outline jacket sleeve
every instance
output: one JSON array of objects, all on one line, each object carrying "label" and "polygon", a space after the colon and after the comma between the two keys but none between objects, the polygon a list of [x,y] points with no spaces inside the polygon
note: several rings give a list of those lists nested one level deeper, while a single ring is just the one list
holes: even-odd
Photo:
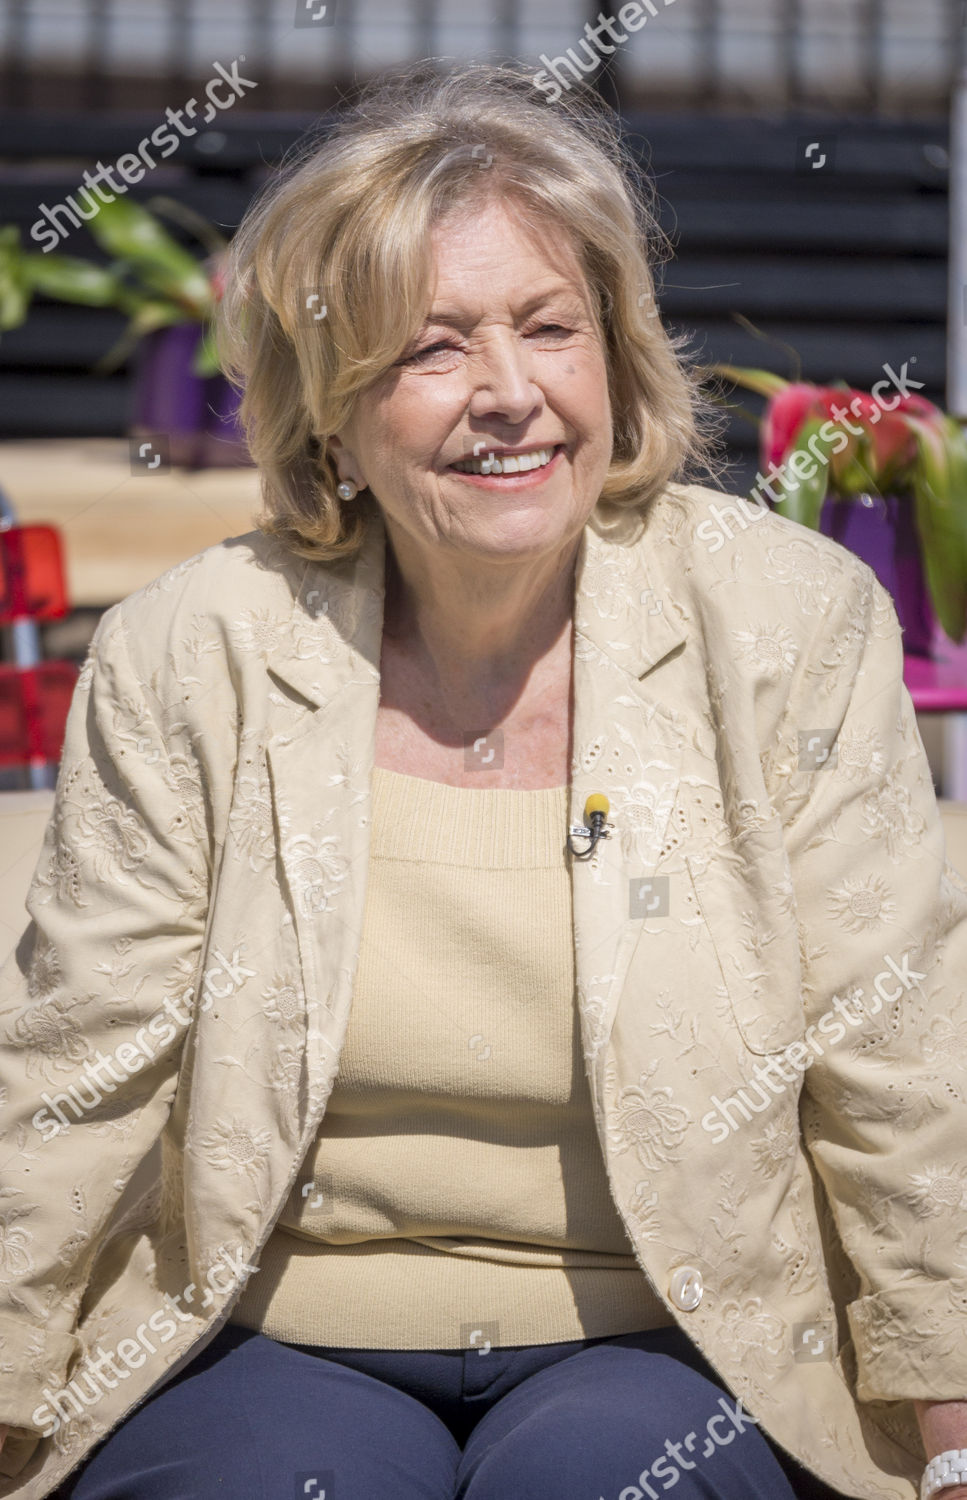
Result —
[{"label": "jacket sleeve", "polygon": [[[73,1331],[93,1258],[103,1245],[117,1201],[164,1126],[173,1099],[201,950],[207,904],[209,852],[193,758],[181,748],[176,704],[152,715],[147,698],[159,703],[156,671],[151,689],[134,665],[124,614],[138,611],[126,600],[102,616],[72,698],[51,818],[25,903],[31,921],[0,972],[0,1421],[37,1433],[30,1417],[42,1400],[42,1386],[60,1387],[78,1343]],[[148,633],[142,635],[145,658],[158,652]]]},{"label": "jacket sleeve", "polygon": [[[858,1369],[858,1396],[864,1400],[967,1398],[967,885],[945,862],[944,837],[931,776],[903,676],[902,639],[892,602],[866,566],[855,561],[842,596],[819,629],[788,707],[775,772],[799,922],[807,1027],[802,1109],[804,1138],[829,1200],[842,1245],[858,1276],[858,1294],[848,1310]],[[835,730],[835,751],[813,770],[808,739]]]}]

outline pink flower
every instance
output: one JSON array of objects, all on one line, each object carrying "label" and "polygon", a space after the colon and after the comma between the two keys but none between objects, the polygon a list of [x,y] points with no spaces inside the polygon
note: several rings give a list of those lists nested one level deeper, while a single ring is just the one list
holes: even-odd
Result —
[{"label": "pink flower", "polygon": [[904,413],[920,418],[932,426],[939,426],[941,414],[932,403],[916,395],[901,397],[894,411],[885,412],[873,430],[873,449],[877,472],[896,467],[905,467],[915,461],[917,454],[915,436],[910,426],[904,419]]},{"label": "pink flower", "polygon": [[206,267],[213,298],[216,303],[221,300],[225,290],[228,254],[226,250],[217,252],[209,258]]},{"label": "pink flower", "polygon": [[817,398],[820,394],[820,388],[806,383],[791,383],[769,401],[763,420],[762,431],[762,452],[765,465],[780,464],[788,451],[793,447],[798,431],[809,417],[816,414]]},{"label": "pink flower", "polygon": [[848,490],[857,487],[868,467],[870,481],[876,485],[888,484],[917,460],[918,451],[915,431],[908,418],[920,419],[939,432],[942,426],[942,415],[934,405],[918,395],[901,396],[894,407],[888,405],[895,397],[886,397],[887,407],[869,393],[851,388],[824,387],[792,382],[770,399],[762,423],[762,450],[765,463],[780,465],[798,442],[801,431],[808,421],[830,422],[848,441],[830,459],[830,475],[833,485]]}]

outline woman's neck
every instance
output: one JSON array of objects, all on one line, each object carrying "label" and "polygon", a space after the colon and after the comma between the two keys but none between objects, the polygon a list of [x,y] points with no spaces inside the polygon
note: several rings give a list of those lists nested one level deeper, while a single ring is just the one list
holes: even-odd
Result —
[{"label": "woman's neck", "polygon": [[383,637],[395,654],[407,656],[415,671],[448,698],[490,697],[495,688],[523,687],[534,675],[559,677],[562,662],[570,663],[574,583],[573,564],[565,571],[558,568],[541,579],[536,565],[528,577],[482,579],[479,574],[462,584],[422,578],[416,585],[403,577],[391,547],[387,547]]}]

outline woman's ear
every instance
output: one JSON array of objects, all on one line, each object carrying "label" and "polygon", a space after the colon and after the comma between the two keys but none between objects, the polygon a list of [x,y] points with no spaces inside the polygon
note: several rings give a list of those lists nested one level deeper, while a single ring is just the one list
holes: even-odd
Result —
[{"label": "woman's ear", "polygon": [[351,480],[360,488],[364,488],[364,481],[358,471],[351,453],[342,439],[334,434],[329,436],[325,449],[331,458],[339,480]]}]

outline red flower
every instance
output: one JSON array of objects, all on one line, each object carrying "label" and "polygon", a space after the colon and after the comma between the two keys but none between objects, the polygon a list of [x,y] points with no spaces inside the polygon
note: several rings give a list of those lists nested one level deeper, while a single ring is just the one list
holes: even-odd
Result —
[{"label": "red flower", "polygon": [[206,265],[210,285],[214,301],[219,302],[222,298],[225,290],[227,265],[227,251],[223,250],[210,257]]},{"label": "red flower", "polygon": [[770,399],[762,423],[762,449],[765,462],[780,465],[797,443],[802,428],[810,420],[823,420],[833,425],[849,441],[829,458],[832,483],[849,480],[845,487],[854,488],[858,478],[853,466],[857,459],[870,466],[872,483],[888,482],[916,461],[918,452],[915,434],[906,416],[918,418],[937,428],[942,416],[934,405],[918,395],[874,397],[871,393],[850,388],[824,387],[792,382]]},{"label": "red flower", "polygon": [[797,433],[806,420],[815,413],[820,388],[806,383],[791,383],[770,400],[763,418],[762,433],[762,451],[765,465],[780,464],[788,451],[794,446]]}]

